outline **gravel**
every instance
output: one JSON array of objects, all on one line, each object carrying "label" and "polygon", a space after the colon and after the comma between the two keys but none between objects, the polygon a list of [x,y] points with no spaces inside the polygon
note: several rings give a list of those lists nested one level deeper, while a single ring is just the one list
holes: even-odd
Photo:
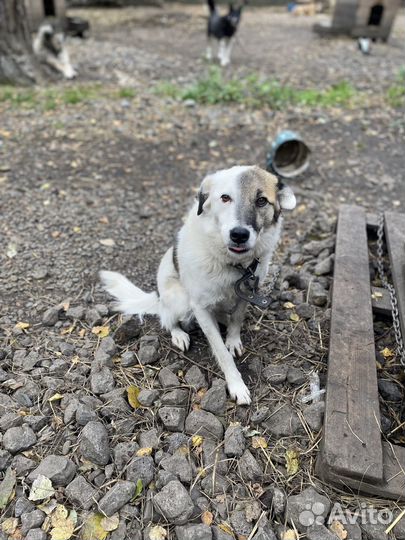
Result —
[{"label": "gravel", "polygon": [[169,369],[165,367],[160,370],[158,375],[159,381],[160,383],[163,388],[169,388],[173,387],[180,386],[180,382],[177,376]]},{"label": "gravel", "polygon": [[263,422],[263,424],[271,434],[277,437],[290,436],[302,431],[302,425],[296,411],[288,404],[281,404],[275,407],[271,413],[270,417]]},{"label": "gravel", "polygon": [[138,396],[138,400],[140,404],[146,407],[151,407],[159,397],[159,392],[158,390],[148,389],[142,389],[139,394]]},{"label": "gravel", "polygon": [[219,420],[211,413],[201,410],[192,411],[187,417],[185,424],[185,432],[191,435],[198,434],[204,437],[222,439],[223,433],[224,431],[223,426]]},{"label": "gravel", "polygon": [[207,386],[206,380],[204,375],[198,366],[193,365],[187,372],[185,376],[186,381],[196,392],[202,388],[206,388]]},{"label": "gravel", "polygon": [[4,449],[12,454],[16,454],[29,449],[35,445],[37,441],[36,433],[28,426],[24,425],[25,426],[11,428],[7,430],[4,434],[3,439],[3,443]]},{"label": "gravel", "polygon": [[136,488],[136,483],[127,481],[119,481],[101,498],[98,504],[99,510],[107,516],[111,516],[117,512],[134,497]]},{"label": "gravel", "polygon": [[154,496],[153,503],[155,510],[172,523],[176,525],[186,524],[193,513],[194,507],[193,503],[187,491],[179,481],[173,480],[163,487],[161,491]]},{"label": "gravel", "polygon": [[20,516],[21,524],[21,531],[24,536],[30,529],[40,528],[43,523],[45,519],[46,515],[45,513],[38,509],[37,509],[28,513],[24,513]]},{"label": "gravel", "polygon": [[143,365],[148,365],[156,363],[159,358],[158,350],[159,348],[159,340],[158,336],[144,336],[140,341],[138,356],[139,362]]},{"label": "gravel", "polygon": [[[290,524],[294,523],[294,524],[300,532],[305,532],[314,522],[314,515],[316,515],[318,519],[326,519],[331,506],[329,499],[316,491],[313,487],[309,487],[297,495],[292,495],[287,498],[286,513],[286,518]],[[307,510],[313,510],[310,512]]]},{"label": "gravel", "polygon": [[240,424],[232,425],[227,428],[225,432],[224,441],[224,451],[227,457],[241,457],[244,451],[246,446],[246,442],[243,430]]},{"label": "gravel", "polygon": [[98,500],[100,496],[97,489],[93,488],[86,480],[83,476],[79,475],[72,480],[67,486],[65,490],[66,497],[70,500],[69,501],[75,505],[77,505],[85,510],[88,510]]},{"label": "gravel", "polygon": [[118,443],[113,449],[113,456],[115,465],[117,470],[121,470],[125,468],[126,464],[131,460],[139,448],[138,442],[133,441],[126,442]]},{"label": "gravel", "polygon": [[212,540],[212,532],[210,527],[203,524],[198,525],[178,526],[174,529],[178,540]]},{"label": "gravel", "polygon": [[153,479],[154,475],[155,467],[153,459],[151,456],[146,456],[142,457],[140,456],[132,459],[128,465],[126,471],[126,479],[136,484],[140,478],[144,487],[147,487]]},{"label": "gravel", "polygon": [[102,423],[97,421],[91,421],[84,427],[81,433],[80,451],[83,458],[101,466],[106,465],[110,459],[110,450],[108,432]]},{"label": "gravel", "polygon": [[260,482],[263,478],[264,472],[262,467],[249,450],[245,450],[243,454],[238,463],[239,470],[242,477],[245,481]]},{"label": "gravel", "polygon": [[192,469],[189,461],[185,455],[179,449],[175,454],[162,459],[159,464],[163,469],[177,476],[180,481],[184,483],[191,483],[193,475],[192,474]]},{"label": "gravel", "polygon": [[214,379],[212,382],[212,386],[207,391],[201,401],[201,406],[204,410],[212,413],[216,415],[223,415],[225,412],[227,398],[226,389],[226,385],[224,381],[220,379]]},{"label": "gravel", "polygon": [[168,431],[183,431],[185,424],[186,413],[185,409],[178,407],[164,406],[159,409],[159,416],[165,427]]},{"label": "gravel", "polygon": [[263,376],[266,381],[270,384],[278,385],[282,384],[286,381],[287,377],[288,365],[286,364],[277,364],[273,365],[267,365],[263,371]]},{"label": "gravel", "polygon": [[28,476],[28,480],[32,482],[40,475],[46,476],[48,478],[52,481],[53,486],[65,486],[71,482],[76,473],[76,467],[75,463],[66,457],[54,455],[47,455],[41,462]]}]

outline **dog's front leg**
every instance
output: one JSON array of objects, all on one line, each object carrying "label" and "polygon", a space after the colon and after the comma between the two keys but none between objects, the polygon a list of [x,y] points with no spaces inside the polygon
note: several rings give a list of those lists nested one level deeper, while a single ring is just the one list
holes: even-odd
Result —
[{"label": "dog's front leg", "polygon": [[244,319],[247,306],[247,302],[240,300],[235,311],[231,314],[229,323],[227,329],[227,335],[225,344],[230,352],[233,356],[241,356],[243,353],[243,346],[241,340],[240,333],[242,324]]},{"label": "dog's front leg", "polygon": [[192,305],[194,314],[211,347],[220,367],[224,373],[228,388],[231,397],[236,400],[239,405],[250,404],[251,400],[249,390],[243,381],[241,375],[236,367],[235,363],[231,354],[226,347],[221,337],[217,322],[212,314],[206,309],[196,305]]}]

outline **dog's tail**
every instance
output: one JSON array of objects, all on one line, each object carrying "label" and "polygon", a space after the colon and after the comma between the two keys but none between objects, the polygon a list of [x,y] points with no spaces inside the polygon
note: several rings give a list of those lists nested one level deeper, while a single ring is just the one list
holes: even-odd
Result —
[{"label": "dog's tail", "polygon": [[207,0],[207,2],[209,9],[210,13],[215,13],[216,11],[215,0]]},{"label": "dog's tail", "polygon": [[117,301],[115,305],[118,311],[128,315],[136,314],[141,317],[146,314],[155,315],[159,315],[159,298],[157,292],[147,293],[138,288],[120,273],[108,271],[100,271],[100,278],[106,291],[110,293]]}]

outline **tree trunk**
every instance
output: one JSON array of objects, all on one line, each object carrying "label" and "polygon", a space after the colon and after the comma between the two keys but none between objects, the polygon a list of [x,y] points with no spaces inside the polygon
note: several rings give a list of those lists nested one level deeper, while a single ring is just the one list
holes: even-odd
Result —
[{"label": "tree trunk", "polygon": [[35,83],[40,77],[41,73],[39,65],[35,58],[32,49],[31,36],[29,31],[24,0],[0,0],[0,84],[10,84],[27,85]]}]

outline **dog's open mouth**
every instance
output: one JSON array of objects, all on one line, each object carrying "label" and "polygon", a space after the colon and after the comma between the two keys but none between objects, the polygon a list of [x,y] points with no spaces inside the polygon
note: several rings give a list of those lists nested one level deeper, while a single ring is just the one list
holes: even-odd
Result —
[{"label": "dog's open mouth", "polygon": [[239,254],[248,252],[250,248],[249,248],[245,246],[231,246],[233,247],[228,247],[228,248],[231,252]]}]

